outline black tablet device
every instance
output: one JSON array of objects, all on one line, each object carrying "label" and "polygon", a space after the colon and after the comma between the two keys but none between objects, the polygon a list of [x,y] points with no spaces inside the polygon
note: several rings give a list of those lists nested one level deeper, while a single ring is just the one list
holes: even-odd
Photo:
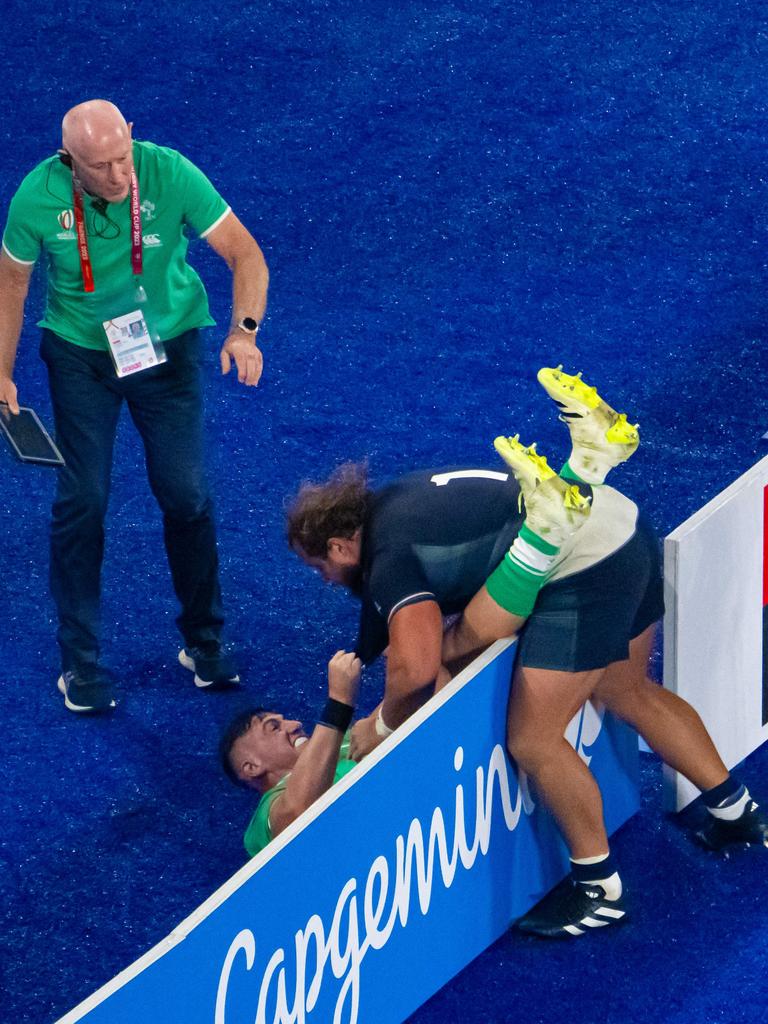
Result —
[{"label": "black tablet device", "polygon": [[52,439],[43,426],[36,413],[30,408],[21,406],[19,414],[13,415],[5,403],[0,403],[0,427],[16,457],[22,461],[57,467],[64,466],[64,459]]}]

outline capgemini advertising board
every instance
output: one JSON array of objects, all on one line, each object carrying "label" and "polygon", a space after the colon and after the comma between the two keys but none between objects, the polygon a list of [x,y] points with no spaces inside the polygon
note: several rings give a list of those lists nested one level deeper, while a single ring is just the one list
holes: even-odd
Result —
[{"label": "capgemini advertising board", "polygon": [[[398,1024],[488,945],[565,874],[568,857],[548,815],[534,801],[524,779],[518,779],[504,752],[505,713],[515,645],[502,641],[491,648],[179,926],[167,939],[58,1022],[95,1024],[304,1024],[357,1024],[362,1021]],[[566,734],[597,777],[603,792],[607,824],[612,832],[638,809],[636,734],[588,704],[573,720]]]}]

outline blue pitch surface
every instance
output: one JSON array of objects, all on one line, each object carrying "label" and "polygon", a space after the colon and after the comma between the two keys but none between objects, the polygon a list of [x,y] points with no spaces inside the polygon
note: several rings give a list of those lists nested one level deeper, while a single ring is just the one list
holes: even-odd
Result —
[{"label": "blue pitch surface", "polygon": [[[199,695],[176,661],[175,611],[161,544],[160,520],[145,483],[137,438],[124,421],[117,448],[104,580],[105,657],[120,679],[120,708],[111,720],[80,720],[65,712],[55,688],[57,664],[46,578],[47,519],[54,474],[18,465],[2,451],[3,556],[0,712],[5,776],[0,797],[0,1003],[2,1020],[39,1023],[59,1016],[164,936],[242,863],[240,835],[252,801],[227,787],[212,755],[222,725],[247,698],[289,709],[311,723],[322,700],[325,662],[354,637],[355,607],[345,595],[326,588],[291,557],[282,540],[281,505],[302,478],[324,474],[343,459],[368,457],[376,483],[411,467],[460,462],[494,465],[493,436],[518,431],[556,461],[567,456],[566,436],[534,379],[538,367],[562,362],[584,374],[641,422],[643,447],[616,479],[666,533],[768,452],[766,410],[766,10],[741,0],[646,2],[375,3],[316,0],[226,6],[204,2],[125,5],[108,0],[44,13],[20,4],[4,9],[0,166],[3,210],[22,175],[58,145],[58,120],[69,106],[89,96],[109,96],[135,123],[135,136],[180,148],[206,171],[264,247],[273,274],[263,384],[248,392],[217,374],[218,331],[208,335],[207,410],[230,638],[241,646],[247,694]],[[724,864],[703,855],[660,812],[660,766],[649,756],[644,767],[644,808],[614,843],[635,902],[633,926],[554,947],[508,934],[411,1018],[414,1024],[553,1021],[733,1022],[766,1020],[765,851],[751,851]],[[21,398],[51,418],[31,315],[22,339],[17,375]],[[228,273],[202,242],[192,248],[220,323],[228,319]],[[743,768],[752,790],[768,802],[764,751]],[[374,670],[365,683],[364,708],[375,704],[382,678]],[[30,311],[42,304],[43,283],[33,283]]]}]

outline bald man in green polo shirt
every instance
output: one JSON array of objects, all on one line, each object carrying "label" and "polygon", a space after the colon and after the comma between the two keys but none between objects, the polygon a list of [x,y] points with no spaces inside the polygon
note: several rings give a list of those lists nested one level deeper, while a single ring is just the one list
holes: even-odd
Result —
[{"label": "bald man in green polo shirt", "polygon": [[177,620],[185,644],[178,657],[202,690],[238,678],[221,640],[223,623],[214,520],[203,460],[199,330],[213,324],[203,283],[186,259],[190,233],[204,238],[229,266],[233,276],[233,313],[220,353],[222,373],[228,373],[234,361],[239,382],[254,387],[261,377],[262,357],[255,340],[266,306],[268,272],[261,249],[203,173],[177,151],[132,138],[132,127],[113,103],[93,99],[71,109],[62,120],[62,150],[39,163],[24,179],[10,203],[0,256],[0,399],[14,415],[19,408],[13,371],[32,268],[43,256],[47,275],[47,301],[42,317],[41,355],[47,367],[58,445],[67,464],[59,473],[51,527],[51,586],[58,613],[61,668],[58,685],[69,711],[103,711],[115,706],[110,678],[102,669],[99,634],[100,576],[113,446],[119,411],[124,400],[143,441],[150,485],[163,513],[165,546],[181,613]]}]

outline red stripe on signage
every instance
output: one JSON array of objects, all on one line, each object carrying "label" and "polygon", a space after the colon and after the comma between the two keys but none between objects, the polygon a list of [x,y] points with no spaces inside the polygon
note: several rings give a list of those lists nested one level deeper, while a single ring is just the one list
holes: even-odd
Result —
[{"label": "red stripe on signage", "polygon": [[768,607],[768,485],[764,489],[763,535],[763,608]]}]

